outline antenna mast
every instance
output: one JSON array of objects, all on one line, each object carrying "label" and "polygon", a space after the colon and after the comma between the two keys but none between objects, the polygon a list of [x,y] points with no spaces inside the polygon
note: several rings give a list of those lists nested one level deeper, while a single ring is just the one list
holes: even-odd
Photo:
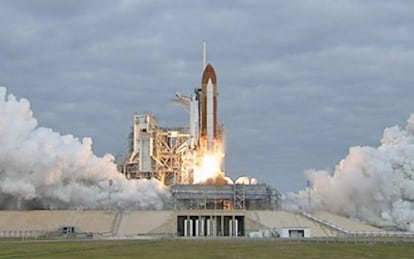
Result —
[{"label": "antenna mast", "polygon": [[207,63],[207,46],[206,41],[203,41],[203,66],[202,70],[204,71],[205,67],[206,69]]}]

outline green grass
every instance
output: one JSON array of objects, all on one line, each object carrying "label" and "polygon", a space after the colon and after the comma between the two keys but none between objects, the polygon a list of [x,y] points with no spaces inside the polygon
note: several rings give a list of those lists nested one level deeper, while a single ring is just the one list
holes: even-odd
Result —
[{"label": "green grass", "polygon": [[120,258],[244,258],[353,258],[414,258],[414,243],[374,242],[291,242],[264,240],[146,240],[94,241],[87,240],[83,241],[0,241],[0,258]]}]

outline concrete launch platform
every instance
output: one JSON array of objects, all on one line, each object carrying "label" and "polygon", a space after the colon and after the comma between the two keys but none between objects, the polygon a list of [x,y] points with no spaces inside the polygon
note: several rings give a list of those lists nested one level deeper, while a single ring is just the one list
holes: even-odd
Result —
[{"label": "concrete launch platform", "polygon": [[409,235],[409,233],[399,232],[388,232],[375,227],[324,211],[310,213],[263,210],[176,210],[154,211],[92,211],[70,210],[42,210],[40,211],[0,211],[0,238],[34,238],[44,236],[75,234],[83,234],[95,238],[144,238],[165,237],[208,238],[225,236],[236,237],[311,238],[321,238],[344,237],[353,235],[366,236],[376,236]]}]

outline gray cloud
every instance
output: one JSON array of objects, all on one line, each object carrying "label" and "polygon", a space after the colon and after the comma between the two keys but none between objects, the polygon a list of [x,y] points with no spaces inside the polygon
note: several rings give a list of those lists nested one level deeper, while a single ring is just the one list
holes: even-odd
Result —
[{"label": "gray cloud", "polygon": [[274,185],[282,191],[295,190],[306,184],[303,171],[309,168],[333,168],[352,145],[378,145],[383,128],[396,124],[403,124],[408,114],[412,112],[414,53],[414,19],[412,15],[414,4],[410,1],[247,1],[229,2],[215,1],[201,4],[183,1],[168,3],[157,1],[6,1],[0,2],[0,83],[17,96],[28,98],[40,124],[64,133],[72,133],[79,137],[90,136],[94,139],[94,149],[99,154],[121,152],[125,144],[133,112],[150,112],[158,116],[160,123],[167,126],[186,123],[186,114],[179,108],[168,103],[176,91],[187,94],[200,85],[201,67],[201,41],[208,40],[208,60],[213,64],[218,75],[220,96],[220,117],[226,126],[228,149],[226,167],[230,176],[250,175]]}]

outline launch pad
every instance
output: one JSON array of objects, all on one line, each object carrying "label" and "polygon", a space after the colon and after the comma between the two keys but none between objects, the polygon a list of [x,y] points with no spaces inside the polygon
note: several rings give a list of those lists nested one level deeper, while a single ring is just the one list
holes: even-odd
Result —
[{"label": "launch pad", "polygon": [[159,127],[155,116],[151,114],[135,114],[129,140],[129,151],[127,157],[118,166],[119,171],[129,179],[146,179],[155,178],[170,188],[173,197],[176,202],[174,208],[185,209],[216,209],[220,210],[241,209],[259,209],[274,210],[280,207],[280,194],[276,189],[264,184],[257,184],[257,180],[247,177],[243,177],[234,181],[226,176],[222,167],[225,153],[223,139],[223,126],[218,119],[218,83],[215,71],[211,64],[206,64],[206,48],[204,43],[203,48],[203,69],[200,88],[195,88],[192,96],[187,97],[177,93],[174,102],[182,105],[189,114],[189,127]]}]

